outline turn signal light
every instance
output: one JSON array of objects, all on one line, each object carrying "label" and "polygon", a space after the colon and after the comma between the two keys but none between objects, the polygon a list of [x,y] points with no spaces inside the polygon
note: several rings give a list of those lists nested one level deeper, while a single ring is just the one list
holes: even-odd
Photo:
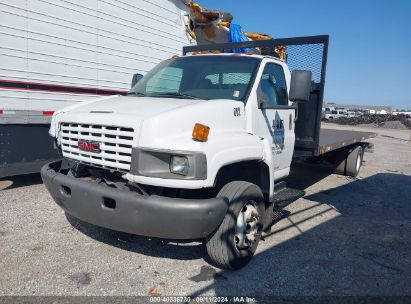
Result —
[{"label": "turn signal light", "polygon": [[193,139],[198,141],[203,142],[207,141],[210,129],[209,127],[198,123],[196,123],[193,129],[192,136]]}]

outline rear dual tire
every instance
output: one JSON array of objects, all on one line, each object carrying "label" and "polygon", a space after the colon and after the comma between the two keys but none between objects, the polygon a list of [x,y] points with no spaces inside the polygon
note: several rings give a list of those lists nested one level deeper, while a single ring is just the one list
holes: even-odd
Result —
[{"label": "rear dual tire", "polygon": [[245,266],[252,258],[260,240],[263,227],[264,214],[265,210],[264,205],[264,197],[259,187],[251,183],[240,181],[236,181],[226,184],[219,193],[217,197],[223,197],[228,200],[229,206],[223,221],[216,231],[206,239],[206,249],[212,264],[223,269],[239,269]]},{"label": "rear dual tire", "polygon": [[352,177],[356,177],[359,173],[362,164],[363,156],[363,150],[362,146],[357,146],[348,152],[348,154],[338,165],[335,171],[337,174],[344,175]]}]

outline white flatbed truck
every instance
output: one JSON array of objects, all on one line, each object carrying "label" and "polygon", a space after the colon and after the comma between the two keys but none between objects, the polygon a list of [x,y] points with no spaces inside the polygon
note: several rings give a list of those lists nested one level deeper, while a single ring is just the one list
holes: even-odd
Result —
[{"label": "white flatbed truck", "polygon": [[[363,153],[370,145],[363,140],[376,135],[372,133],[330,130],[320,130],[328,41],[328,36],[306,37],[184,47],[182,57],[174,57],[159,64],[134,85],[127,96],[111,96],[87,102],[58,111],[53,115],[50,132],[65,159],[45,165],[41,171],[42,178],[53,199],[68,213],[81,220],[110,229],[146,236],[182,240],[204,240],[211,261],[220,268],[239,269],[251,260],[263,232],[271,226],[274,210],[285,206],[279,204],[278,196],[289,202],[305,195],[303,191],[286,189],[282,180],[289,175],[293,159],[324,158],[334,162],[338,173],[356,176],[362,163]],[[258,48],[262,54],[231,54],[223,51],[240,48]],[[279,46],[287,46],[287,61],[276,58],[274,49]]]}]

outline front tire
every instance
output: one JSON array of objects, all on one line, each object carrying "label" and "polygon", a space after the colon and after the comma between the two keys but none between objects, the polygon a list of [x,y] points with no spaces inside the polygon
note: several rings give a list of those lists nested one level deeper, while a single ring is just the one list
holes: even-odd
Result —
[{"label": "front tire", "polygon": [[217,197],[225,197],[229,202],[229,208],[221,224],[218,228],[206,241],[206,248],[209,256],[213,264],[222,269],[238,269],[244,267],[252,258],[260,240],[263,227],[264,213],[264,198],[260,188],[254,184],[242,181],[235,181],[227,184],[222,188]]}]

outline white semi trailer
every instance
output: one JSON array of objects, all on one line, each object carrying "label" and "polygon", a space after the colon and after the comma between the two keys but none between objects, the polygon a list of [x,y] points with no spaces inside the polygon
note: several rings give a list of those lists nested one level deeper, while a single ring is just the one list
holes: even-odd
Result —
[{"label": "white semi trailer", "polygon": [[133,74],[138,73],[144,74],[159,62],[181,52],[181,48],[195,42],[188,32],[190,10],[182,0],[97,0],[93,1],[65,0],[12,0],[0,0],[0,177],[25,173],[38,172],[42,165],[49,160],[59,157],[48,134],[51,116],[56,110],[101,96],[127,93],[130,86],[130,80]]}]

